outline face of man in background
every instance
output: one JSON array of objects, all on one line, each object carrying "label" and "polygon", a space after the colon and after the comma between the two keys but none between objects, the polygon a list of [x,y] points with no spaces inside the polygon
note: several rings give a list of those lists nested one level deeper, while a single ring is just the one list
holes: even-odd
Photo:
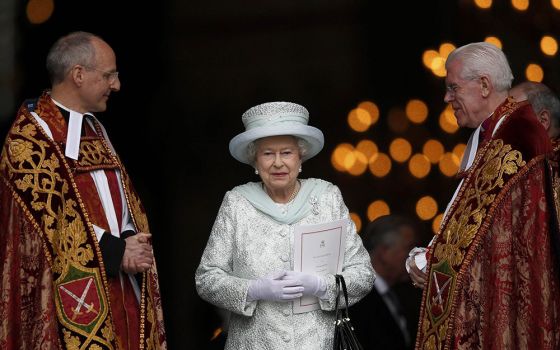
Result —
[{"label": "face of man in background", "polygon": [[416,240],[415,230],[411,227],[405,225],[398,228],[398,239],[391,245],[385,246],[381,246],[371,252],[372,263],[374,267],[384,280],[390,285],[392,285],[398,282],[408,281],[409,277],[405,267],[405,262],[409,252],[415,246]]}]

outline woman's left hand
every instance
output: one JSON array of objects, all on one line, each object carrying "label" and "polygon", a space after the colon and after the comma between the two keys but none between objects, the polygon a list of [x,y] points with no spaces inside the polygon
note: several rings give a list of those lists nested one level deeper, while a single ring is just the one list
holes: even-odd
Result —
[{"label": "woman's left hand", "polygon": [[323,277],[312,274],[309,274],[301,272],[291,271],[287,271],[283,279],[296,280],[300,282],[304,288],[303,295],[312,295],[318,297],[323,297],[326,293],[327,289],[325,280]]}]

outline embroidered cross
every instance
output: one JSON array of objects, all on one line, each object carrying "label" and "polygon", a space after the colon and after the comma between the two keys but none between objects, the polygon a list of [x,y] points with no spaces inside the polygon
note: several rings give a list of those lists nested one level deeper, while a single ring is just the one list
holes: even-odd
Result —
[{"label": "embroidered cross", "polygon": [[435,271],[433,274],[433,278],[435,282],[436,290],[436,295],[432,300],[433,302],[436,298],[438,302],[438,305],[443,306],[442,294],[448,286],[452,279],[451,278],[446,281],[440,289],[438,280]]},{"label": "embroidered cross", "polygon": [[80,311],[83,305],[87,309],[86,313],[95,312],[97,315],[98,311],[94,309],[94,303],[89,304],[85,302],[86,297],[92,283],[93,279],[90,278],[87,284],[82,293],[81,297],[79,297],[69,290],[63,286],[59,286],[63,291],[77,302],[76,308],[72,309],[73,315],[72,320],[75,320],[76,316],[83,314],[84,313]]}]

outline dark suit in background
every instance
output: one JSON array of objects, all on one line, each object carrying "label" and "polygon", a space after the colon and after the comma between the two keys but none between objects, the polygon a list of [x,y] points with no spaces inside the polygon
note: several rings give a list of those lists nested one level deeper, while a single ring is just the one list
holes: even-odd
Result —
[{"label": "dark suit in background", "polygon": [[378,218],[367,225],[362,236],[363,243],[369,253],[373,266],[377,273],[377,279],[371,292],[362,300],[349,309],[350,317],[359,339],[364,349],[403,350],[413,349],[415,339],[421,295],[421,290],[412,286],[404,265],[408,252],[417,239],[416,228],[413,222],[407,218],[397,215],[389,215]]},{"label": "dark suit in background", "polygon": [[418,316],[418,311],[420,303],[421,291],[408,285],[400,284],[393,288],[393,291],[399,300],[402,314],[405,318],[407,322],[407,328],[410,341],[408,345],[405,342],[405,337],[386,303],[375,287],[372,290],[368,295],[359,302],[350,308],[350,318],[360,341],[365,350],[373,349],[388,350],[406,350],[413,349],[416,332]]}]

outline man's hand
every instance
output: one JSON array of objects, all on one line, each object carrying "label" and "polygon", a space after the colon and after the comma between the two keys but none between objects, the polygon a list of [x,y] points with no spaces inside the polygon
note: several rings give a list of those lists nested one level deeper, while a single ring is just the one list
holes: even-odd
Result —
[{"label": "man's hand", "polygon": [[422,271],[417,267],[415,262],[414,259],[407,259],[407,264],[409,268],[409,275],[412,281],[413,285],[421,289],[424,289],[426,283],[427,277],[427,273],[426,273]]},{"label": "man's hand", "polygon": [[151,234],[139,232],[135,235],[129,237],[125,239],[126,245],[121,265],[121,268],[124,272],[134,274],[146,271],[151,267],[154,258],[153,256],[152,247],[150,242]]}]

